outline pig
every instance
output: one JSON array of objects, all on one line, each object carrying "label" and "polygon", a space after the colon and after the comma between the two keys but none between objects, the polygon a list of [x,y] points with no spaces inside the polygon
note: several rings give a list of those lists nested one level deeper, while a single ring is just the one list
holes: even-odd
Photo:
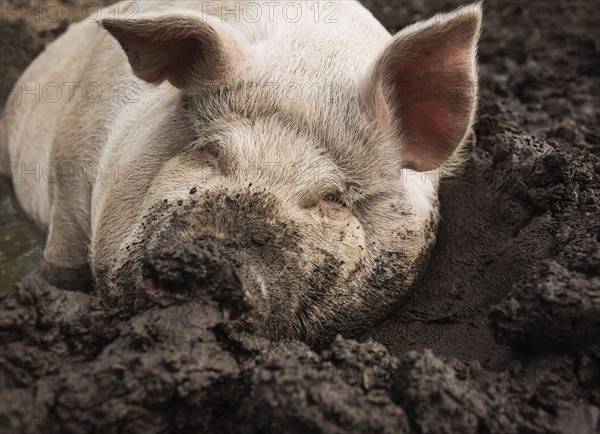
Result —
[{"label": "pig", "polygon": [[174,292],[211,290],[228,323],[250,318],[257,333],[272,339],[292,338],[315,343],[336,333],[348,335],[374,323],[393,309],[423,273],[436,240],[439,212],[438,189],[442,176],[460,163],[475,120],[478,90],[476,54],[482,15],[481,4],[472,4],[409,26],[392,36],[358,1],[325,2],[211,2],[187,1],[123,2],[101,10],[99,16],[74,24],[45,50],[22,75],[9,98],[0,122],[2,174],[11,178],[15,194],[24,211],[47,236],[40,274],[52,284],[66,288],[91,287],[108,306],[128,306],[142,293],[158,301]]}]

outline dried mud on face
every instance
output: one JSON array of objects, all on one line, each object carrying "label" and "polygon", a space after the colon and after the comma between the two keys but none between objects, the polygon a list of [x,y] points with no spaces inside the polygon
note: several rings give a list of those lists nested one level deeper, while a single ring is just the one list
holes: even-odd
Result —
[{"label": "dried mud on face", "polygon": [[[599,69],[598,9],[594,2],[562,2],[549,5],[539,2],[488,5],[480,49],[482,96],[477,132],[478,140],[463,174],[446,182],[441,191],[443,223],[427,274],[392,316],[355,340],[338,338],[324,350],[314,351],[301,342],[270,342],[224,324],[218,302],[200,298],[122,311],[102,307],[94,296],[48,287],[36,275],[28,276],[0,300],[0,363],[1,425],[4,432],[193,432],[278,433],[519,432],[595,433],[600,429],[600,261]],[[49,36],[31,23],[10,22],[2,26],[2,81],[9,81],[7,70],[21,70]],[[404,3],[366,2],[391,31],[433,12],[418,2]],[[7,34],[20,35],[13,45],[23,47],[19,58],[6,57]]]}]

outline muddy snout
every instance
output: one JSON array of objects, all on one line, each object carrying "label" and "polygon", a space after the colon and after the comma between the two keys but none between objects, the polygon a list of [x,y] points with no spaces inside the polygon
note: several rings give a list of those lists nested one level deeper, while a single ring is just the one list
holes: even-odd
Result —
[{"label": "muddy snout", "polygon": [[247,320],[256,313],[256,301],[250,290],[248,279],[244,274],[237,258],[227,254],[209,237],[202,237],[182,246],[176,242],[167,247],[158,247],[147,252],[142,261],[142,279],[137,292],[139,301],[152,302],[164,305],[194,299],[202,299],[216,302],[226,321]]}]

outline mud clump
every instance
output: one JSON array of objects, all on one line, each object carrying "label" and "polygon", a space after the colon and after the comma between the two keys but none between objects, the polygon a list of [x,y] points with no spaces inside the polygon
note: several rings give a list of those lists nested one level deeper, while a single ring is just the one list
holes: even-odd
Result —
[{"label": "mud clump", "polygon": [[498,341],[524,349],[531,348],[540,349],[558,347],[584,346],[587,342],[600,342],[600,282],[598,275],[588,278],[570,270],[553,260],[537,268],[529,278],[516,284],[509,297],[496,306],[490,315],[492,326]]},{"label": "mud clump", "polygon": [[538,357],[524,363],[515,361],[506,373],[484,370],[478,363],[439,358],[430,350],[411,351],[394,358],[383,345],[373,341],[361,343],[339,337],[320,355],[301,342],[270,342],[227,326],[216,303],[196,299],[168,306],[154,306],[136,314],[100,308],[93,296],[51,288],[35,276],[28,276],[0,301],[3,314],[0,387],[3,391],[2,427],[8,432],[221,432],[244,433],[313,432],[330,433],[353,432],[376,433],[418,432],[594,432],[600,412],[591,402],[597,402],[598,361],[600,350],[597,346],[568,356]]},{"label": "mud clump", "polygon": [[[480,53],[482,81],[477,143],[462,173],[446,181],[440,193],[443,218],[426,275],[391,316],[354,341],[340,336],[319,352],[297,341],[269,342],[225,321],[220,304],[209,292],[189,292],[187,264],[203,251],[179,251],[179,258],[144,257],[145,278],[168,281],[171,299],[146,299],[135,308],[102,306],[96,296],[54,288],[33,274],[0,299],[0,425],[5,432],[84,432],[379,433],[517,433],[597,433],[600,429],[600,180],[598,104],[598,36],[594,29],[599,17],[594,2],[563,2],[496,5],[486,15]],[[1,29],[31,39],[13,61],[5,56],[6,38],[2,38],[2,79],[22,68],[53,34],[38,30],[47,24],[11,21]],[[437,11],[422,7],[423,2],[405,2],[402,9],[385,2],[367,3],[392,31]]]}]

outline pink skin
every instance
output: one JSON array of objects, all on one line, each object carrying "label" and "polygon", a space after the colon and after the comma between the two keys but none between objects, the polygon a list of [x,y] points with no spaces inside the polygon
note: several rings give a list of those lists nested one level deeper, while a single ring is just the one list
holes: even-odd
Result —
[{"label": "pink skin", "polygon": [[337,202],[322,200],[318,206],[317,208],[322,212],[327,213],[334,210],[339,210],[345,207],[341,204]]}]

